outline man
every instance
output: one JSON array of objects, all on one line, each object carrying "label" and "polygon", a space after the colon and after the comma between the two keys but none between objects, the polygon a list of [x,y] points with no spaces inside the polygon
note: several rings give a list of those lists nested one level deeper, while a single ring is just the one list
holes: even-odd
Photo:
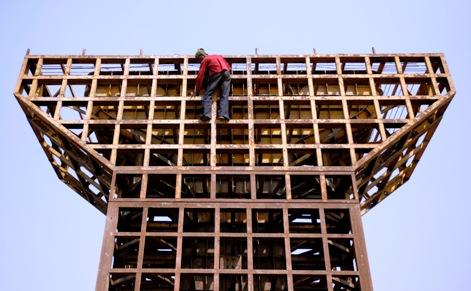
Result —
[{"label": "man", "polygon": [[229,103],[228,98],[230,90],[230,84],[231,80],[230,73],[231,67],[223,57],[219,55],[209,55],[200,47],[195,54],[195,56],[201,63],[199,71],[196,80],[194,93],[198,96],[203,85],[203,81],[206,80],[206,86],[204,95],[202,99],[202,104],[203,112],[200,118],[203,121],[207,121],[211,119],[211,97],[215,90],[219,88],[221,89],[221,94],[217,114],[220,121],[230,121],[229,112]]}]

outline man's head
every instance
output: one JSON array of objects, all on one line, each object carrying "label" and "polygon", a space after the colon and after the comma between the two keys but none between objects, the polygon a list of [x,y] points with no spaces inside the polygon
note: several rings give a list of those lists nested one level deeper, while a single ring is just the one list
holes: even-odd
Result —
[{"label": "man's head", "polygon": [[195,54],[195,58],[200,59],[200,60],[204,58],[207,54],[203,48],[199,48],[196,52]]}]

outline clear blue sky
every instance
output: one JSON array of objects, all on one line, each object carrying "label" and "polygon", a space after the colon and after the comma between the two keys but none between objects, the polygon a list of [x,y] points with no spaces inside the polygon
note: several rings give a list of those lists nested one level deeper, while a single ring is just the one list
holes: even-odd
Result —
[{"label": "clear blue sky", "polygon": [[85,47],[90,54],[138,54],[140,48],[147,54],[191,54],[199,47],[222,54],[252,54],[256,46],[261,54],[306,54],[316,48],[319,53],[366,53],[375,45],[377,52],[445,52],[458,92],[410,181],[363,218],[371,270],[376,291],[417,291],[470,290],[468,279],[471,274],[470,219],[471,191],[464,187],[471,177],[469,167],[471,163],[469,118],[471,91],[470,83],[471,57],[471,2],[463,0],[431,1],[398,0],[392,1],[202,1],[30,1],[0,1],[0,89],[2,99],[0,109],[1,150],[0,261],[0,290],[71,291],[94,290],[105,217],[57,179],[12,94],[23,56],[28,47],[35,54],[77,54]]}]

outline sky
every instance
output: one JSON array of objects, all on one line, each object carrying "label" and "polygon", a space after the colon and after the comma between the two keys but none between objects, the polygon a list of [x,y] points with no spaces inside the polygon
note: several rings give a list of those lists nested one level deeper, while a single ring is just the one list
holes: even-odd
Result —
[{"label": "sky", "polygon": [[80,54],[84,48],[88,54],[138,54],[141,48],[145,54],[165,55],[178,54],[193,54],[196,48],[203,47],[209,52],[224,54],[251,54],[258,48],[258,54],[310,54],[314,47],[318,53],[369,53],[373,45],[378,53],[441,52],[445,54],[456,88],[457,93],[413,175],[407,183],[363,217],[365,236],[373,283],[376,291],[417,291],[470,290],[468,279],[471,274],[471,220],[470,216],[471,194],[465,183],[471,178],[469,169],[471,133],[466,119],[471,108],[469,78],[471,43],[471,1],[460,0],[334,1],[245,1],[164,1],[110,1],[2,0],[0,4],[0,91],[1,95],[0,112],[0,180],[0,290],[9,291],[31,290],[42,291],[66,290],[71,291],[94,290],[104,228],[105,217],[57,178],[15,99],[12,94],[25,52],[29,47],[32,54]]}]

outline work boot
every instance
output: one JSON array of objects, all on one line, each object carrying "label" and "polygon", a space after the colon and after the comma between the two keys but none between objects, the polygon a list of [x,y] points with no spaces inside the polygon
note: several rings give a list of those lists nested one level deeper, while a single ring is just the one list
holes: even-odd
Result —
[{"label": "work boot", "polygon": [[230,118],[225,116],[218,116],[218,120],[227,122],[230,121]]},{"label": "work boot", "polygon": [[207,116],[203,115],[200,115],[200,120],[204,122],[209,121],[211,118]]}]

